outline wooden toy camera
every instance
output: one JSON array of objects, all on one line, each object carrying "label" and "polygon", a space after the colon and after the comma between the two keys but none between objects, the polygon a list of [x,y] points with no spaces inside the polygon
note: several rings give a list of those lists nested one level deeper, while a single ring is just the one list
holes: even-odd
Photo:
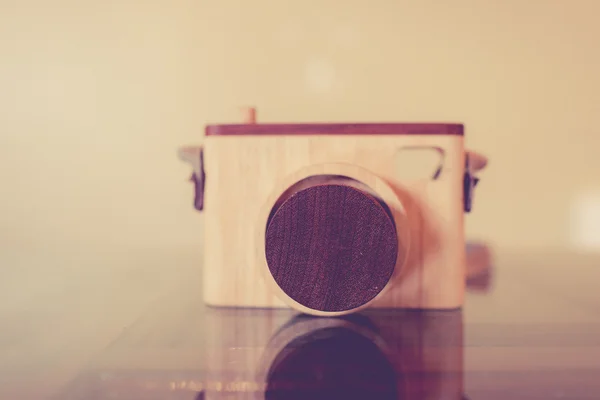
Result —
[{"label": "wooden toy camera", "polygon": [[[465,262],[464,213],[470,211],[473,191],[478,179],[473,174],[486,165],[486,158],[464,151],[463,126],[459,124],[417,124],[409,123],[361,124],[256,124],[252,109],[246,124],[207,125],[203,147],[183,147],[179,157],[193,165],[196,190],[195,207],[204,212],[205,236],[203,276],[203,292],[206,303],[215,306],[253,307],[288,307],[313,315],[342,315],[368,307],[385,308],[449,309],[462,306],[465,287]],[[424,176],[409,173],[420,168],[413,154],[435,156],[434,168]]]}]

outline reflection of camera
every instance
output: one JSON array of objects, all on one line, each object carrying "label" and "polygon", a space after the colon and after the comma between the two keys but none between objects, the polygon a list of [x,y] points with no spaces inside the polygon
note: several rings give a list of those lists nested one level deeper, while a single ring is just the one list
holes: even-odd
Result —
[{"label": "reflection of camera", "polygon": [[[207,399],[220,398],[229,387],[229,398],[246,398],[272,400],[285,399],[420,399],[461,399],[463,391],[463,348],[462,315],[460,311],[441,312],[437,311],[420,312],[372,311],[367,314],[336,318],[295,317],[278,328],[272,322],[279,319],[266,312],[262,317],[241,313],[239,319],[230,319],[218,311],[209,316],[213,332],[207,347],[211,353],[207,360],[208,374],[205,386]],[[274,332],[268,338],[266,332]]]},{"label": "reflection of camera", "polygon": [[[181,156],[195,166],[194,179],[197,185],[196,206],[204,210],[205,235],[204,294],[206,303],[219,306],[278,307],[286,305],[313,315],[336,315],[348,313],[367,307],[436,309],[461,307],[463,301],[465,278],[464,210],[469,210],[474,182],[472,172],[484,164],[463,151],[463,125],[440,124],[296,124],[208,125],[203,148],[183,148]],[[403,150],[428,149],[439,156],[440,163],[429,176],[405,180],[396,173],[394,163]]]}]

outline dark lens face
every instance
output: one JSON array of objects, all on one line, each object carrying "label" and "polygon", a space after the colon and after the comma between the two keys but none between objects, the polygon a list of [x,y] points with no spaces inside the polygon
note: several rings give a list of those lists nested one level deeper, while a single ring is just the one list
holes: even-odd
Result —
[{"label": "dark lens face", "polygon": [[394,369],[386,357],[372,341],[358,333],[346,328],[328,328],[316,331],[292,341],[277,357],[271,366],[267,379],[267,389],[265,395],[266,400],[325,399],[361,399],[399,399],[397,388],[397,381]]},{"label": "dark lens face", "polygon": [[295,192],[277,206],[269,221],[265,239],[267,264],[272,275],[281,289],[295,301],[313,310],[336,312],[351,310],[367,303],[383,290],[393,273],[398,255],[398,241],[395,223],[388,209],[366,189],[361,189],[360,183],[353,185],[338,182],[334,184],[321,182]]}]

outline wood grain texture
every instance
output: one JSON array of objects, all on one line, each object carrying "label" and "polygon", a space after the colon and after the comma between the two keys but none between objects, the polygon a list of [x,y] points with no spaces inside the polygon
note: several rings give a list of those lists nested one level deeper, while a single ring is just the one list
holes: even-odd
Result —
[{"label": "wood grain texture", "polygon": [[[204,215],[205,243],[204,295],[206,303],[217,306],[260,307],[293,307],[304,312],[322,315],[289,298],[274,281],[267,266],[265,240],[267,224],[273,207],[284,192],[297,182],[314,175],[342,175],[363,183],[390,207],[398,233],[398,259],[389,283],[370,305],[374,307],[431,308],[457,308],[463,304],[465,267],[462,190],[464,163],[463,137],[456,135],[368,135],[339,136],[315,135],[269,136],[208,136],[205,141],[206,194]],[[442,172],[436,180],[399,181],[395,176],[394,161],[398,150],[407,146],[437,147],[445,154]]]},{"label": "wood grain texture", "polygon": [[392,214],[373,196],[366,191],[352,186],[334,177],[327,184],[321,180],[294,193],[274,209],[274,213],[268,223],[265,241],[265,250],[268,267],[276,282],[286,294],[299,303],[311,309],[330,312],[348,311],[365,305],[383,290],[393,273],[398,253],[398,239]]},{"label": "wood grain texture", "polygon": [[233,124],[211,125],[206,126],[205,133],[208,136],[221,135],[313,135],[317,134],[322,135],[464,135],[464,126],[460,124],[428,123],[319,123],[307,124]]},{"label": "wood grain texture", "polygon": [[[203,306],[201,281],[202,257],[196,246],[176,247],[119,248],[103,243],[74,250],[71,241],[44,251],[31,247],[9,248],[0,254],[4,271],[0,286],[4,297],[0,307],[0,398],[25,400],[154,399],[264,399],[260,391],[271,382],[280,387],[306,389],[315,375],[327,377],[319,387],[344,392],[331,374],[344,343],[357,343],[374,364],[378,351],[394,369],[399,393],[409,388],[407,399],[460,399],[459,392],[468,400],[546,399],[595,400],[600,392],[600,299],[597,294],[600,260],[597,255],[571,254],[548,250],[531,253],[507,253],[497,249],[490,273],[495,282],[487,291],[470,292],[463,312],[365,310],[358,314],[334,318],[311,318],[287,309],[215,308]],[[306,349],[316,355],[312,364],[305,358],[306,385],[299,379],[268,379],[274,361],[295,348],[300,358]],[[352,330],[352,342],[344,334],[334,357],[325,358],[328,349],[318,343],[320,332],[329,329]],[[341,354],[357,370],[362,368],[350,354]],[[477,267],[468,270],[481,273]]]}]

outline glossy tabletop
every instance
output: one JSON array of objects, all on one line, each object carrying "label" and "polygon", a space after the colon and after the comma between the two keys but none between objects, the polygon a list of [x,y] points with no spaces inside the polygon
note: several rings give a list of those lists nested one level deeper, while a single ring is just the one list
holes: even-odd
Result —
[{"label": "glossy tabletop", "polygon": [[347,318],[311,318],[286,310],[213,309],[204,306],[201,299],[201,255],[194,249],[83,249],[64,253],[51,249],[17,252],[4,260],[0,308],[0,399],[331,399],[336,398],[359,399],[600,399],[600,299],[597,289],[600,278],[600,257],[563,252],[501,252],[488,259],[485,247],[471,246],[466,306],[462,310],[417,312],[404,310],[367,312]]}]

